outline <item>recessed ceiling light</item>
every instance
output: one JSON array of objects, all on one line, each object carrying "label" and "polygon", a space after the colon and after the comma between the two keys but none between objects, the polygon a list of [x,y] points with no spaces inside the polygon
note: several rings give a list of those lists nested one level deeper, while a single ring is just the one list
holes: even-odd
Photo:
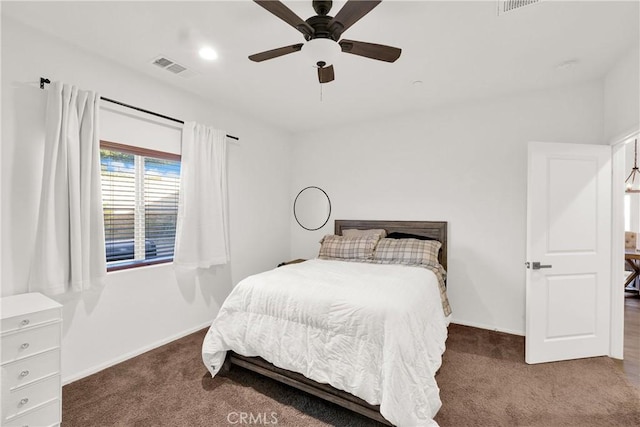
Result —
[{"label": "recessed ceiling light", "polygon": [[200,58],[211,61],[217,59],[218,55],[216,51],[212,48],[208,46],[203,46],[199,51]]}]

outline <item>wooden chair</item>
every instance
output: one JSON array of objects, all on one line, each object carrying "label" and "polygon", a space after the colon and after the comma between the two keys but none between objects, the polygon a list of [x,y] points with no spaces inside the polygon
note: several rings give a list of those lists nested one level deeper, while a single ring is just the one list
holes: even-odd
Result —
[{"label": "wooden chair", "polygon": [[637,247],[637,233],[633,232],[627,232],[629,231],[625,232],[625,250],[635,250]]}]

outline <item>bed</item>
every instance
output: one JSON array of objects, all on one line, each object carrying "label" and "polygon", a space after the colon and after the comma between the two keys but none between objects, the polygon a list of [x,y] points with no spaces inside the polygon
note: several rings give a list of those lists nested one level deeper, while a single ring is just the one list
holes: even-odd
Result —
[{"label": "bed", "polygon": [[[212,375],[236,365],[279,381],[388,425],[437,425],[431,419],[440,406],[435,374],[440,365],[449,318],[441,306],[443,275],[436,291],[430,283],[427,291],[412,281],[437,282],[437,275],[419,267],[368,264],[318,259],[280,268],[248,278],[241,282],[254,282],[252,291],[234,290],[221,309],[223,320],[215,319],[203,343],[203,360]],[[402,293],[395,292],[394,301],[404,299],[418,311],[405,316],[410,324],[402,324],[400,330],[386,332],[389,323],[368,312],[368,308],[380,305],[380,301],[363,287],[345,290],[350,296],[338,298],[368,301],[355,309],[348,303],[344,317],[337,317],[343,324],[362,315],[366,321],[358,321],[351,328],[362,329],[355,338],[322,335],[327,326],[321,323],[326,320],[322,314],[328,309],[339,312],[343,308],[331,302],[336,288],[320,288],[326,284],[316,280],[317,276],[331,277],[333,281],[351,281],[349,274],[361,275],[377,289],[385,288],[387,272],[392,272],[393,279],[407,284]],[[447,223],[439,221],[401,221],[335,220],[335,235],[341,236],[344,230],[384,229],[388,233],[403,233],[441,242],[438,260],[443,269],[447,269]],[[281,311],[259,313],[245,326],[240,319],[256,315],[251,307],[266,288],[262,283],[271,276],[283,281],[278,284],[276,293],[266,297],[275,301],[284,300],[278,310],[300,310],[297,304],[309,312],[301,317],[310,318],[311,326],[305,325],[305,338],[287,343],[286,339],[296,339],[298,321],[277,324],[252,335],[254,330],[262,330],[261,322],[270,323]],[[297,290],[305,287],[293,282],[305,278],[304,284],[314,284],[303,292],[318,290],[311,305],[306,294],[297,295]],[[381,354],[380,360],[365,361],[353,372],[343,372],[354,359],[366,358]],[[276,349],[259,348],[258,341],[272,342],[282,340]],[[368,341],[362,344],[360,336],[373,337],[371,350]],[[402,395],[404,388],[413,401],[405,409],[407,397]],[[343,351],[348,361],[334,360]],[[299,353],[282,355],[283,347]],[[317,358],[317,352],[327,351],[327,358]],[[241,313],[237,311],[238,304],[248,304]],[[400,369],[405,358],[412,361]],[[309,340],[309,330],[318,337]],[[277,306],[275,302],[268,302],[264,307]],[[395,312],[383,306],[381,311]],[[369,366],[376,372],[365,372]],[[339,286],[340,293],[346,282]],[[412,416],[401,415],[408,411]],[[378,340],[376,334],[385,336]]]}]

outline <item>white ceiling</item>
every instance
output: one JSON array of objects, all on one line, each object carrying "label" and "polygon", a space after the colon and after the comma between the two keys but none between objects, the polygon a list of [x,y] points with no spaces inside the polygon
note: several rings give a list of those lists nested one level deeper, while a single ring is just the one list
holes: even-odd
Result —
[{"label": "white ceiling", "polygon": [[[379,118],[415,110],[545,88],[566,86],[603,77],[621,56],[639,44],[640,10],[638,1],[564,1],[547,0],[498,16],[497,1],[385,1],[344,33],[345,38],[402,47],[402,56],[392,64],[342,53],[335,64],[336,81],[322,85],[322,95],[315,70],[297,53],[259,63],[248,61],[247,55],[304,41],[301,34],[253,2],[240,1],[177,2],[2,2],[2,14],[173,85],[258,118],[263,121],[292,132]],[[200,73],[191,79],[181,78],[151,65],[150,61],[160,53]],[[220,53],[218,61],[207,63],[198,57],[199,40],[207,41]],[[310,1],[285,1],[303,20],[314,14]],[[575,67],[557,68],[558,64],[575,59],[579,61]],[[330,15],[334,15],[345,2],[335,1]]]}]

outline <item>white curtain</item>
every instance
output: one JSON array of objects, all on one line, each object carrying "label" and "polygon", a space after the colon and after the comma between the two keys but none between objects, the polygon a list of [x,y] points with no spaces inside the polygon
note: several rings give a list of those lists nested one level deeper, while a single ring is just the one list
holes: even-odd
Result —
[{"label": "white curtain", "polygon": [[100,96],[94,92],[83,91],[72,85],[55,82],[48,88],[42,190],[34,254],[29,281],[29,290],[52,295],[88,289],[93,285],[100,285],[106,274],[105,242],[101,194],[98,114]]},{"label": "white curtain", "polygon": [[228,203],[227,186],[226,155],[227,149],[226,132],[191,122],[185,122],[182,134],[181,165],[181,179],[174,260],[175,265],[193,268],[207,268],[213,265],[226,264],[229,260],[228,227],[227,207]]}]

